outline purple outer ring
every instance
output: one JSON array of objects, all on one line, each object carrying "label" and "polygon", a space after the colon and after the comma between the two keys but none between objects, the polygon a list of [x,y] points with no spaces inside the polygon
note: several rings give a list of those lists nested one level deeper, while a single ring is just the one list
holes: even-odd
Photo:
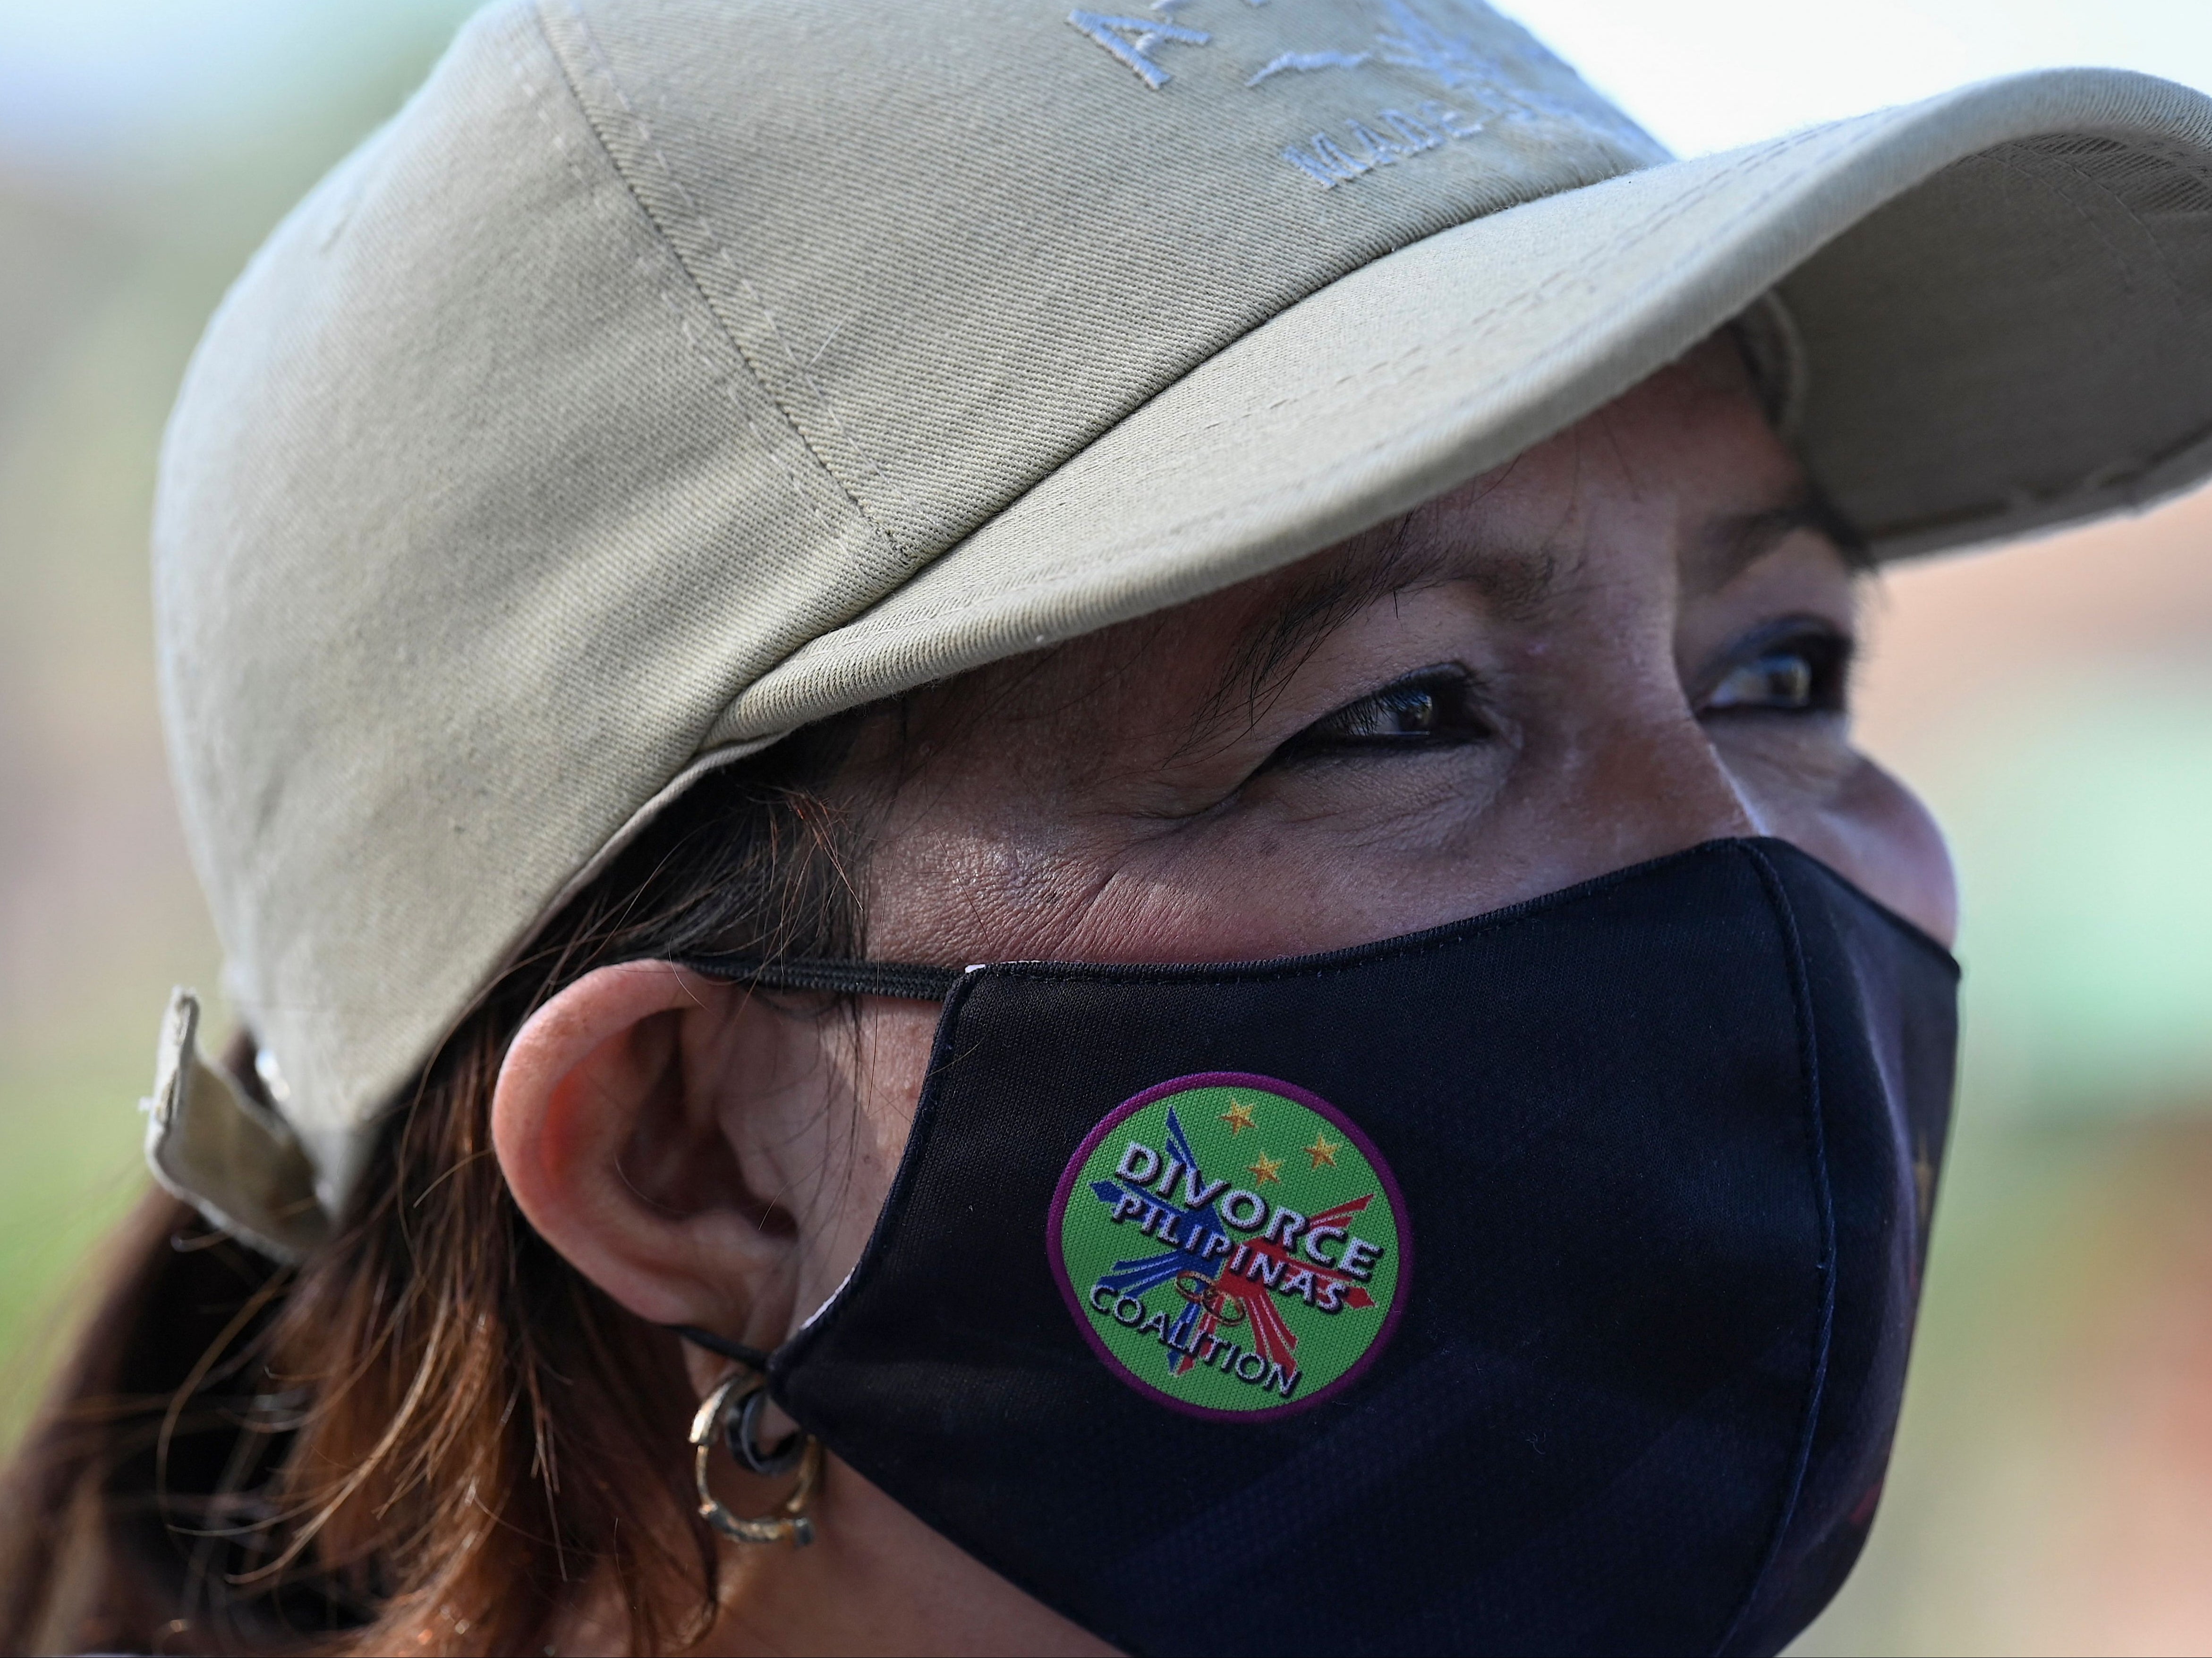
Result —
[{"label": "purple outer ring", "polygon": [[[1354,1384],[1389,1344],[1407,1303],[1413,1256],[1409,1212],[1392,1169],[1365,1133],[1340,1110],[1309,1090],[1270,1077],[1252,1073],[1223,1072],[1190,1074],[1156,1084],[1126,1101],[1105,1115],[1073,1155],[1056,1187],[1048,1214],[1046,1242],[1048,1264],[1077,1328],[1110,1374],[1153,1403],[1183,1414],[1207,1420],[1273,1421],[1314,1407]],[[1090,1324],[1067,1272],[1061,1239],[1068,1200],[1084,1164],[1112,1129],[1134,1113],[1166,1096],[1209,1086],[1243,1087],[1278,1094],[1320,1114],[1352,1139],[1377,1175],[1393,1210],[1399,1254],[1392,1301],[1382,1324],[1360,1357],[1344,1374],[1316,1393],[1284,1405],[1250,1411],[1224,1410],[1181,1400],[1143,1381],[1106,1346]]]}]

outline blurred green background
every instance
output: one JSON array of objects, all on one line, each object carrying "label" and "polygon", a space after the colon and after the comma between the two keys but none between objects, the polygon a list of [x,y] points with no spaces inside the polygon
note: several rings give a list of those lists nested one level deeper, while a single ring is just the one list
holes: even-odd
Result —
[{"label": "blurred green background", "polygon": [[[2201,1652],[2212,1649],[2212,496],[2132,521],[1893,575],[1878,598],[1861,720],[1868,746],[1923,790],[1953,832],[1966,894],[1966,1045],[1958,1135],[1943,1187],[1917,1359],[1889,1491],[1867,1562],[1800,1652]],[[0,1439],[14,1433],[92,1275],[87,1251],[141,1187],[135,1102],[149,1083],[154,1032],[170,983],[217,987],[217,955],[173,820],[154,704],[144,541],[159,428],[198,327],[263,233],[315,177],[405,96],[468,7],[439,0],[85,0],[65,8],[0,2]],[[2212,72],[2212,6],[2049,1],[1999,13],[1977,0],[1830,8],[1760,0],[1766,43],[1742,37],[1735,0],[1669,8],[1690,38],[1737,46],[1694,55],[1715,83],[1701,96],[1619,17],[1650,33],[1650,8],[1532,0],[1514,8],[1680,149],[1704,149],[1771,129],[1776,107],[1820,117],[2057,57],[2131,60],[2205,82]],[[1877,25],[1958,47],[1881,53],[1863,39]],[[1738,109],[1714,88],[1755,80],[1765,102]],[[1814,51],[1826,27],[1853,52]]]}]

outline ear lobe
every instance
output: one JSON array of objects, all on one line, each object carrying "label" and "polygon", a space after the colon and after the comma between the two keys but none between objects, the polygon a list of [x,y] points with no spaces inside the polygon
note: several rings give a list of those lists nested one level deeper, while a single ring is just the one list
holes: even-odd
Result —
[{"label": "ear lobe", "polygon": [[503,1172],[526,1218],[557,1252],[623,1307],[657,1325],[694,1325],[772,1346],[787,1321],[792,1241],[787,1219],[750,1194],[736,1133],[748,1112],[791,1108],[790,1090],[751,1087],[784,1070],[780,1048],[793,1040],[788,1023],[750,998],[665,963],[643,962],[599,969],[566,987],[529,1018],[507,1050],[495,1092],[491,1136]]}]

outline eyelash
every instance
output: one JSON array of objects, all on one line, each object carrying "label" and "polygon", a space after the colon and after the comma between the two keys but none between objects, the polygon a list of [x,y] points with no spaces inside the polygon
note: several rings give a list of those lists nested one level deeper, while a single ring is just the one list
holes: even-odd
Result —
[{"label": "eyelash", "polygon": [[1759,714],[1798,715],[1840,713],[1846,706],[1853,642],[1825,623],[1795,617],[1773,624],[1741,645],[1700,706],[1700,716],[1730,716]]},{"label": "eyelash", "polygon": [[[1386,751],[1436,750],[1490,740],[1497,732],[1474,708],[1477,681],[1462,667],[1443,664],[1419,671],[1327,715],[1278,747],[1261,770],[1323,758]],[[1844,707],[1854,644],[1826,623],[1793,617],[1776,623],[1744,641],[1698,709],[1701,716],[1778,714],[1796,715],[1840,712]]]},{"label": "eyelash", "polygon": [[1420,671],[1339,709],[1302,731],[1275,750],[1263,768],[1346,754],[1441,749],[1486,741],[1497,734],[1474,708],[1476,681],[1466,670],[1454,665],[1437,665]]}]

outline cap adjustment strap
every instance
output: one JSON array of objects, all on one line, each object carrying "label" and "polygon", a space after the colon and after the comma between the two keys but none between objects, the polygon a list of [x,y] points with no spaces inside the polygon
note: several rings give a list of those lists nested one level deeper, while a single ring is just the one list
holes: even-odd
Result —
[{"label": "cap adjustment strap", "polygon": [[193,992],[173,989],[162,1026],[154,1096],[141,1102],[149,1117],[144,1154],[155,1179],[172,1193],[193,1205],[210,1222],[279,1261],[295,1264],[327,1239],[331,1223],[317,1194],[314,1167],[289,1125],[245,1092],[226,1070],[203,1059],[195,1044],[200,1005]]}]

